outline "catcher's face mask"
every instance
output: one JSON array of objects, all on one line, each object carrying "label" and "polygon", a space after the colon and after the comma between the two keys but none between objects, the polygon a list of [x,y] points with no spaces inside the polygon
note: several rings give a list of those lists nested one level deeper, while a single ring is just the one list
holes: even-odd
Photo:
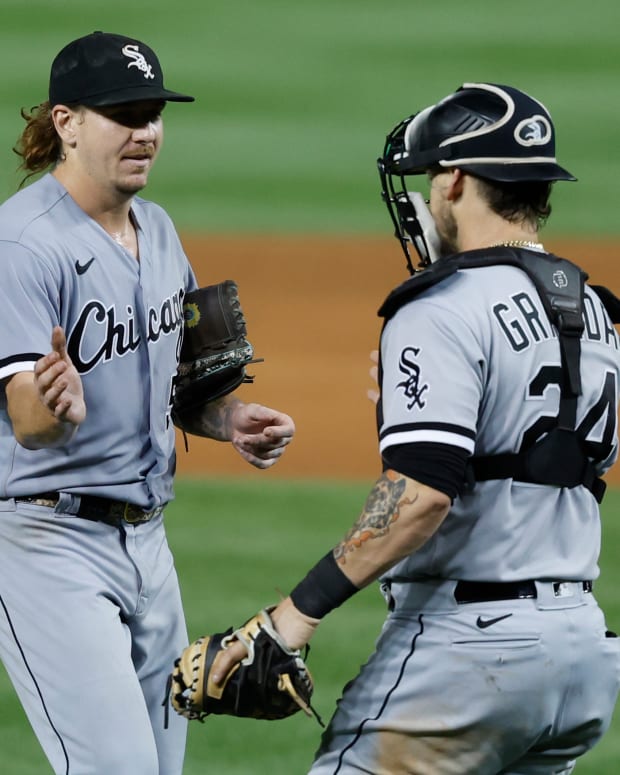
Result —
[{"label": "catcher's face mask", "polygon": [[435,223],[428,207],[428,201],[420,191],[408,191],[404,175],[401,171],[401,162],[406,156],[404,140],[407,127],[422,114],[417,114],[404,120],[388,135],[382,156],[377,161],[382,190],[382,198],[386,205],[395,229],[395,235],[402,247],[410,273],[414,274],[416,270],[412,261],[409,246],[413,245],[419,257],[419,267],[423,268],[440,258],[440,242]]}]

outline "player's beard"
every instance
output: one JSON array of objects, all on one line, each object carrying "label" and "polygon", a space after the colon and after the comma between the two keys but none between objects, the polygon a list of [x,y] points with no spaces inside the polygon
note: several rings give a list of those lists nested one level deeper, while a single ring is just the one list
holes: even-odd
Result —
[{"label": "player's beard", "polygon": [[116,188],[119,193],[125,197],[132,197],[139,192],[144,189],[146,185],[146,181],[137,183],[132,184],[128,182],[121,182],[117,183]]},{"label": "player's beard", "polygon": [[458,225],[451,211],[446,207],[439,217],[435,219],[440,242],[440,250],[442,256],[450,255],[459,252],[458,241]]},{"label": "player's beard", "polygon": [[433,186],[431,186],[431,190],[430,211],[434,221],[439,241],[439,250],[441,256],[451,255],[459,251],[458,242],[458,226],[451,207],[450,202],[446,200],[444,196],[445,186],[436,185],[436,190],[433,194]]},{"label": "player's beard", "polygon": [[131,171],[121,171],[116,180],[116,187],[119,192],[126,196],[133,196],[143,189],[147,184],[148,180],[155,158],[154,152],[149,158],[149,165],[144,169],[135,168]]}]

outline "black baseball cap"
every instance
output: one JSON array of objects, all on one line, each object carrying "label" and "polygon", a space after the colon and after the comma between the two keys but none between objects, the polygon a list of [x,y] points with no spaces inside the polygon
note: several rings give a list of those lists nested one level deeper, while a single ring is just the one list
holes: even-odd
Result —
[{"label": "black baseball cap", "polygon": [[96,107],[146,100],[160,100],[180,102],[194,102],[194,97],[168,90],[164,87],[162,70],[158,58],[152,49],[138,40],[120,35],[97,31],[71,42],[60,51],[52,63],[49,87],[49,100],[51,105],[62,104],[77,104]]}]

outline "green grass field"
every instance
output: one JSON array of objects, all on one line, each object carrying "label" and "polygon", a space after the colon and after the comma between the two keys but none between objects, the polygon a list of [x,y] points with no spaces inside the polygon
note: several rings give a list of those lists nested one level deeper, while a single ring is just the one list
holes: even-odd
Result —
[{"label": "green grass field", "polygon": [[392,232],[380,198],[375,162],[388,131],[401,119],[453,91],[465,81],[509,82],[532,93],[549,106],[558,127],[558,157],[579,179],[579,184],[558,186],[549,234],[618,235],[616,198],[617,137],[620,114],[618,37],[620,5],[616,0],[525,0],[512,4],[482,0],[389,0],[316,0],[310,4],[280,0],[186,0],[172,5],[168,0],[106,0],[0,0],[0,63],[4,76],[0,83],[0,197],[15,190],[15,158],[10,149],[23,128],[18,110],[45,100],[50,61],[69,40],[99,29],[133,35],[152,45],[161,58],[169,87],[196,95],[195,105],[170,105],[166,111],[167,143],[146,194],[165,205],[183,231]]},{"label": "green grass field", "polygon": [[[191,638],[239,624],[258,608],[278,599],[278,588],[286,593],[311,564],[342,536],[363,504],[368,488],[365,484],[277,483],[210,481],[179,483],[177,500],[167,510],[168,537],[176,557],[184,595]],[[304,775],[319,739],[320,727],[301,714],[278,723],[215,717],[191,725],[185,775]],[[315,705],[319,713],[328,720],[342,687],[369,655],[384,615],[383,599],[374,585],[350,600],[342,609],[327,618],[315,636],[309,661],[316,681]],[[0,770],[7,775],[46,775],[48,768],[3,672],[0,676]],[[604,544],[601,581],[597,584],[597,596],[606,610],[609,628],[620,630],[620,568],[616,560],[620,551],[620,492],[610,492],[603,504]],[[575,771],[581,775],[618,775],[620,757],[620,716],[599,746],[580,761]]]}]

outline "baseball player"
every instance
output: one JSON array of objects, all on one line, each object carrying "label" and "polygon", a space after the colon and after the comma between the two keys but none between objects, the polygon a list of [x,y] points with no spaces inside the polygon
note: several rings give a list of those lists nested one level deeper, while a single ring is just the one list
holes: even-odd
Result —
[{"label": "baseball player", "polygon": [[[48,100],[30,113],[18,146],[26,173],[46,173],[0,206],[0,260],[2,264],[0,375],[3,384],[0,421],[0,655],[36,735],[55,773],[113,775],[181,775],[187,724],[181,717],[171,718],[165,730],[162,700],[172,661],[188,640],[176,574],[163,526],[163,510],[172,497],[175,434],[171,416],[171,387],[177,368],[183,328],[182,296],[197,284],[171,220],[160,207],[137,196],[146,183],[162,141],[162,111],[167,102],[191,102],[193,97],[165,89],[160,62],[144,42],[98,31],[67,44],[52,63]],[[231,443],[250,464],[264,469],[276,462],[295,431],[291,417],[257,404],[245,404],[230,395],[207,405],[184,430]]]},{"label": "baseball player", "polygon": [[[345,689],[310,770],[313,775],[534,775],[571,773],[577,758],[596,744],[609,726],[620,683],[620,641],[607,627],[592,586],[599,573],[601,476],[615,461],[620,344],[611,319],[618,320],[618,301],[608,290],[588,288],[578,266],[547,253],[538,231],[550,212],[549,197],[553,181],[575,179],[556,162],[554,126],[544,105],[514,87],[472,83],[400,123],[389,135],[379,165],[385,201],[412,271],[411,246],[418,252],[422,268],[388,297],[380,311],[385,320],[379,350],[378,438],[384,468],[353,527],[270,614],[277,630],[292,649],[304,647],[322,618],[371,581],[379,579],[389,610],[373,654]],[[239,641],[222,652],[213,678],[219,685],[245,650]],[[408,175],[426,176],[430,190],[430,209],[419,191],[408,190]]]}]

